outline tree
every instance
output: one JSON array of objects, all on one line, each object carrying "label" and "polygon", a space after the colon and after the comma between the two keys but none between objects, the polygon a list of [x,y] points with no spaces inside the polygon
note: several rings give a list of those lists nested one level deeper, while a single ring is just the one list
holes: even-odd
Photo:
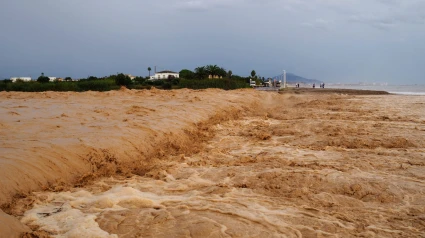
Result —
[{"label": "tree", "polygon": [[138,84],[142,84],[147,80],[145,78],[141,77],[135,77],[134,80],[135,83]]},{"label": "tree", "polygon": [[63,80],[68,81],[72,81],[72,78],[71,77],[67,77]]},{"label": "tree", "polygon": [[123,86],[127,86],[131,84],[132,82],[129,76],[123,74],[123,73],[119,73],[121,74],[116,75],[115,79],[115,83],[118,85]]},{"label": "tree", "polygon": [[86,79],[90,81],[95,80],[96,80],[100,79],[95,76],[90,76]]},{"label": "tree", "polygon": [[150,75],[151,67],[148,67],[149,75],[149,79],[150,77]]},{"label": "tree", "polygon": [[41,76],[38,77],[37,81],[42,83],[46,83],[50,81],[50,79],[48,77],[44,76],[44,73],[41,73]]},{"label": "tree", "polygon": [[226,77],[227,75],[227,73],[225,69],[221,67],[218,69],[217,75],[222,77]]},{"label": "tree", "polygon": [[256,71],[254,70],[251,71],[251,76],[254,77],[256,76]]},{"label": "tree", "polygon": [[230,69],[227,73],[227,76],[229,79],[232,78],[232,74],[233,74],[231,70]]},{"label": "tree", "polygon": [[207,72],[205,68],[205,66],[201,66],[203,67],[197,67],[195,70],[195,78],[200,79],[204,79],[208,76]]},{"label": "tree", "polygon": [[206,68],[205,69],[207,73],[207,74],[213,76],[218,75],[219,71],[219,67],[216,65],[208,65],[204,67]]},{"label": "tree", "polygon": [[187,79],[194,79],[195,77],[195,73],[190,70],[186,69],[184,69],[180,71],[179,74],[180,78]]}]

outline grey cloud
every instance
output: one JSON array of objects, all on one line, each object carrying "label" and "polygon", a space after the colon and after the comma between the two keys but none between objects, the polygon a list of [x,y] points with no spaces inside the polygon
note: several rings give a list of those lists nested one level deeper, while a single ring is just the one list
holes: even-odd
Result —
[{"label": "grey cloud", "polygon": [[317,18],[319,19],[315,19],[314,21],[301,23],[301,26],[311,28],[327,31],[331,30],[331,28],[332,22],[325,20],[321,18]]},{"label": "grey cloud", "polygon": [[203,10],[201,11],[210,10],[216,8],[231,7],[236,6],[243,3],[245,1],[241,0],[183,0],[174,5],[179,9],[184,10],[196,11],[197,10]]},{"label": "grey cloud", "polygon": [[376,28],[388,30],[394,28],[399,27],[403,25],[421,25],[425,23],[425,2],[421,0],[420,1],[416,0],[376,0],[377,5],[376,5],[367,12],[358,10],[357,13],[350,16],[348,20],[354,22],[360,23],[364,23]]},{"label": "grey cloud", "polygon": [[349,18],[349,21],[357,23],[364,23],[381,30],[388,30],[397,26],[399,22],[394,19],[386,18],[382,18],[375,16],[360,15],[356,15]]},{"label": "grey cloud", "polygon": [[355,15],[351,16],[348,20],[352,22],[361,23],[367,24],[373,27],[383,30],[389,30],[394,28],[399,27],[405,24],[409,25],[423,25],[425,22],[425,17],[418,15],[398,14],[394,14],[389,15],[385,16],[359,15]]},{"label": "grey cloud", "polygon": [[[18,75],[38,76],[42,72],[57,76],[85,77],[89,75],[102,76],[118,72],[130,73],[134,75],[147,75],[147,66],[178,71],[183,68],[193,69],[198,66],[208,64],[218,64],[240,75],[248,75],[253,68],[262,76],[275,76],[283,68],[306,77],[321,79],[325,81],[349,81],[354,82],[372,80],[381,77],[390,82],[396,82],[401,76],[416,82],[423,82],[424,68],[415,66],[425,61],[425,34],[422,30],[425,18],[425,0],[222,0],[89,0],[1,0],[0,13],[0,79]],[[375,67],[377,61],[380,65]]]}]

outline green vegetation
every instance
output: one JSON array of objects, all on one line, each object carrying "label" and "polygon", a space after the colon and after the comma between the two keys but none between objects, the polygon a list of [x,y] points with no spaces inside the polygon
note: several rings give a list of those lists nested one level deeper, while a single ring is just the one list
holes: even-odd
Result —
[{"label": "green vegetation", "polygon": [[41,76],[38,77],[37,82],[44,83],[48,83],[50,80],[48,77],[44,76],[44,73],[41,73]]},{"label": "green vegetation", "polygon": [[114,81],[109,79],[104,80],[85,80],[68,82],[43,82],[43,83],[35,81],[31,82],[18,82],[14,83],[2,82],[0,80],[0,91],[14,91],[31,92],[54,91],[79,91],[77,92],[86,91],[108,91],[118,89],[120,87],[116,85]]},{"label": "green vegetation", "polygon": [[227,73],[225,69],[217,66],[218,65],[205,65],[207,66],[203,66],[195,68],[195,72],[194,75],[196,79],[203,79],[207,78],[211,75],[212,76],[216,76],[221,77],[223,78],[227,76]]},{"label": "green vegetation", "polygon": [[241,88],[249,88],[249,84],[247,84],[245,80],[236,80],[225,78],[227,79],[213,79],[195,80],[191,80],[181,79],[180,82],[179,86],[182,88],[196,89],[217,88],[228,90],[231,90]]},{"label": "green vegetation", "polygon": [[[183,69],[180,73],[180,81],[177,87],[184,88],[195,89],[218,88],[227,90],[231,90],[241,88],[249,88],[249,78],[243,77],[237,75],[233,75],[233,73],[231,70],[227,71],[223,68],[216,65],[207,65],[195,68],[194,72],[187,69]],[[212,79],[209,79],[209,75],[213,77]]]},{"label": "green vegetation", "polygon": [[193,71],[186,69],[184,69],[180,71],[179,74],[180,78],[189,79],[195,79],[195,73]]},{"label": "green vegetation", "polygon": [[113,78],[116,84],[122,86],[128,86],[133,83],[132,82],[132,81],[129,76],[125,75],[121,73],[120,74],[112,76],[109,77],[112,78]]},{"label": "green vegetation", "polygon": [[[241,88],[249,88],[249,77],[242,77],[234,74],[231,70],[227,71],[223,68],[216,65],[208,65],[199,67],[192,71],[186,68],[180,71],[180,78],[175,78],[171,75],[168,79],[156,80],[150,80],[150,77],[137,77],[131,80],[130,77],[121,73],[101,78],[94,76],[90,76],[74,82],[71,77],[67,77],[62,81],[50,82],[48,77],[44,77],[44,73],[35,81],[28,82],[20,81],[13,83],[9,80],[4,80],[0,81],[0,91],[16,91],[31,92],[54,91],[75,91],[79,92],[86,91],[101,91],[118,90],[122,85],[130,89],[149,89],[154,87],[166,90],[184,88],[195,89],[218,88],[227,90],[231,90]],[[147,67],[150,75],[151,68]],[[209,79],[210,74],[213,78]]]},{"label": "green vegetation", "polygon": [[256,72],[257,71],[253,70],[251,72],[251,77],[255,78],[254,77],[256,76]]}]

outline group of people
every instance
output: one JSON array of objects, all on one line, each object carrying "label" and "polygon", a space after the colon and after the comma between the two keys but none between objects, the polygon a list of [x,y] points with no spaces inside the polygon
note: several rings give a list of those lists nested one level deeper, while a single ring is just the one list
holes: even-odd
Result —
[{"label": "group of people", "polygon": [[[321,83],[320,86],[320,88],[325,88],[325,83]],[[315,88],[315,84],[313,82],[313,88]]]},{"label": "group of people", "polygon": [[[325,88],[325,83],[321,83],[320,86],[320,88]],[[298,83],[296,84],[295,85],[296,88],[300,88],[300,84]],[[313,82],[313,88],[317,87],[316,86]]]}]

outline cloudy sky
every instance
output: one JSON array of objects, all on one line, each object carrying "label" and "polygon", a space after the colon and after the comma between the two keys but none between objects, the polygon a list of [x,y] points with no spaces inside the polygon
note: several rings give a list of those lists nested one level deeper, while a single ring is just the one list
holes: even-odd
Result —
[{"label": "cloudy sky", "polygon": [[50,76],[70,77],[104,76],[120,72],[146,76],[148,67],[178,71],[184,68],[193,69],[204,64],[216,64],[241,75],[248,75],[253,68],[263,77],[279,75],[283,69],[301,76],[331,82],[387,82],[395,84],[425,84],[425,0],[36,0],[0,0],[0,78],[8,78],[12,76],[31,76],[35,79],[42,72]]}]

